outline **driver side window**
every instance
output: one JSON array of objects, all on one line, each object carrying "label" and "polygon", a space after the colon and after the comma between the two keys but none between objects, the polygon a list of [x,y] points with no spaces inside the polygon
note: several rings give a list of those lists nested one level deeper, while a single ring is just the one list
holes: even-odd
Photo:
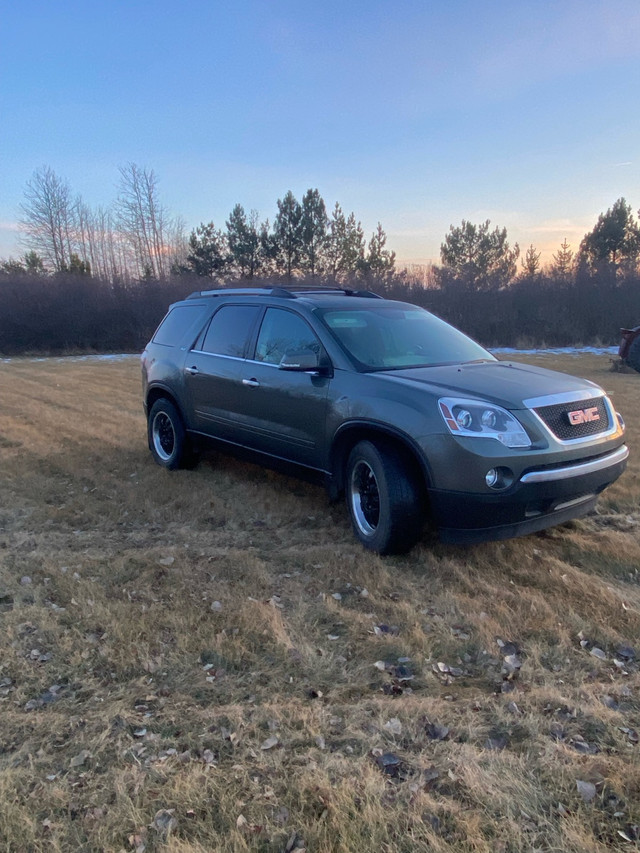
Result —
[{"label": "driver side window", "polygon": [[266,312],[262,323],[256,346],[255,360],[271,364],[278,365],[286,351],[310,349],[319,354],[321,350],[321,344],[306,322],[297,315],[289,311],[281,309],[269,308]]}]

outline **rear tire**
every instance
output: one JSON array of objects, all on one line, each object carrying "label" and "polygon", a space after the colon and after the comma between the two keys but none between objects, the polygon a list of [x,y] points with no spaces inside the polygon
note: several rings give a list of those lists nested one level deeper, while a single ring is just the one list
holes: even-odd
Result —
[{"label": "rear tire", "polygon": [[640,372],[640,334],[631,344],[626,360],[629,366],[630,366],[637,371]]},{"label": "rear tire", "polygon": [[402,456],[394,447],[382,443],[378,445],[366,440],[358,442],[349,455],[346,473],[346,498],[354,533],[364,547],[382,555],[407,553],[419,539],[422,527],[424,502],[420,485]]},{"label": "rear tire", "polygon": [[182,418],[176,406],[169,399],[161,398],[154,403],[149,413],[148,420],[148,437],[149,447],[156,463],[169,470],[191,467],[195,460],[191,445],[185,430]]}]

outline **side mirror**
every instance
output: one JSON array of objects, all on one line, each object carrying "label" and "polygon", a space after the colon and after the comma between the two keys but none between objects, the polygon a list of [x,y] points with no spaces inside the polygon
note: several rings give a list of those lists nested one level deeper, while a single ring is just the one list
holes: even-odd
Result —
[{"label": "side mirror", "polygon": [[279,369],[299,372],[318,371],[320,367],[319,358],[317,353],[310,349],[287,349],[279,364]]}]

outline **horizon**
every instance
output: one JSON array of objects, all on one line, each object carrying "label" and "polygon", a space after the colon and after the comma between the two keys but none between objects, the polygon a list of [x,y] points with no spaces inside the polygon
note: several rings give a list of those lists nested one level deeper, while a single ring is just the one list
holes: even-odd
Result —
[{"label": "horizon", "polygon": [[442,9],[411,0],[392,10],[382,2],[316,5],[283,0],[267,4],[245,0],[231,7],[194,0],[187,19],[181,6],[164,0],[155,4],[152,18],[145,2],[84,4],[66,0],[55,6],[35,0],[3,10],[4,49],[0,61],[0,98],[4,132],[0,138],[0,258],[21,256],[17,225],[25,187],[35,170],[48,165],[91,207],[108,206],[117,194],[118,167],[132,161],[157,173],[160,199],[173,215],[183,218],[188,232],[204,221],[221,228],[236,202],[272,220],[277,202],[290,188],[298,199],[309,188],[318,188],[330,211],[335,201],[361,221],[368,241],[379,220],[399,265],[440,263],[440,246],[452,225],[489,220],[524,250],[533,243],[547,265],[565,238],[574,250],[604,212],[623,196],[636,212],[640,203],[639,117],[633,107],[640,82],[640,6],[631,0],[521,3],[516,7],[501,0],[488,9],[464,0]]}]

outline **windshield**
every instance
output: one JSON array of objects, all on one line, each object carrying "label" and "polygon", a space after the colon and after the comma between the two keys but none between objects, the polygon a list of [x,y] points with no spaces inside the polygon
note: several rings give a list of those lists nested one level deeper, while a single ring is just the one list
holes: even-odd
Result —
[{"label": "windshield", "polygon": [[476,361],[496,361],[490,353],[461,332],[421,308],[399,304],[352,309],[324,309],[318,312],[323,322],[340,344],[363,370],[397,369]]}]

